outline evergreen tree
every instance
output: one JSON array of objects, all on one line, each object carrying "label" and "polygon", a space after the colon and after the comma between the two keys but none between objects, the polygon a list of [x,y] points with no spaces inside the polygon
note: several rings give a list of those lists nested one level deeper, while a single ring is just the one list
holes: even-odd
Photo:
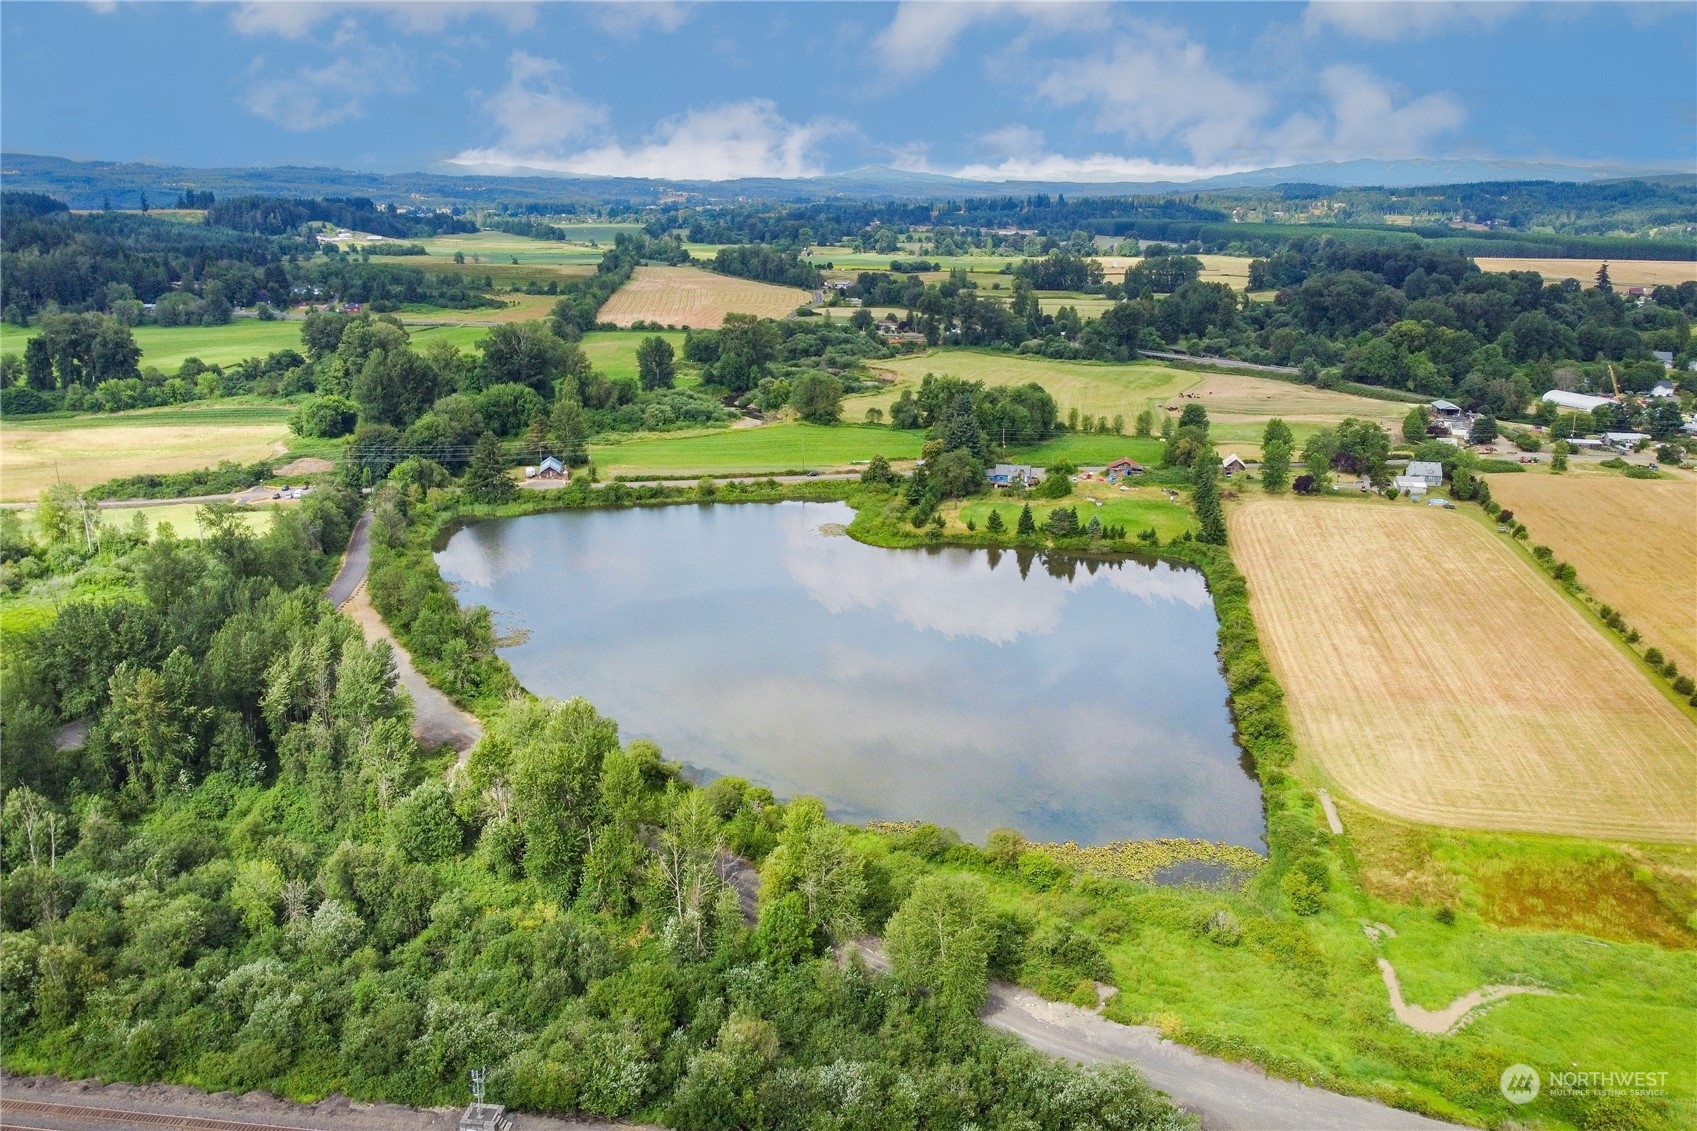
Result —
[{"label": "evergreen tree", "polygon": [[1600,266],[1595,276],[1596,290],[1606,294],[1612,293],[1612,282],[1609,275],[1608,263],[1604,262]]},{"label": "evergreen tree", "polygon": [[1036,526],[1033,514],[1029,504],[1025,504],[1019,516],[1016,531],[1018,537],[1022,538],[1034,537],[1036,533]]},{"label": "evergreen tree", "polygon": [[945,411],[941,431],[945,451],[965,449],[980,460],[985,459],[986,451],[985,438],[978,424],[972,394],[963,391],[953,398]]},{"label": "evergreen tree", "polygon": [[485,431],[478,439],[462,483],[467,496],[476,503],[501,503],[511,498],[517,489],[506,473],[506,467],[498,439],[493,432]]},{"label": "evergreen tree", "polygon": [[1192,470],[1194,486],[1193,495],[1193,504],[1199,523],[1198,539],[1204,542],[1224,546],[1228,539],[1218,489],[1219,466],[1214,458],[1203,458],[1196,461]]},{"label": "evergreen tree", "polygon": [[1428,410],[1426,406],[1416,406],[1411,408],[1404,420],[1402,427],[1403,437],[1408,443],[1415,444],[1423,443],[1427,438]]},{"label": "evergreen tree", "polygon": [[986,529],[988,533],[999,534],[1005,530],[1005,524],[1002,519],[998,510],[993,509],[990,513],[986,521]]}]

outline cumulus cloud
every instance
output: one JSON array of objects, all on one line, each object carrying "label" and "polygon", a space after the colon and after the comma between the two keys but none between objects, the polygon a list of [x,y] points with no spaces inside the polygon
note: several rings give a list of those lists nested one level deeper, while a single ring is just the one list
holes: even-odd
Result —
[{"label": "cumulus cloud", "polygon": [[622,40],[634,40],[650,29],[666,33],[674,32],[688,20],[695,4],[664,0],[641,0],[641,2],[609,3],[593,3],[582,5],[590,17],[605,33]]},{"label": "cumulus cloud", "polygon": [[890,24],[874,38],[873,46],[880,65],[890,76],[913,77],[935,69],[948,55],[961,35],[974,25],[999,18],[1024,17],[1028,27],[1022,38],[1074,29],[1101,26],[1110,14],[1107,5],[1085,3],[1023,2],[936,2],[932,0],[903,0]]},{"label": "cumulus cloud", "polygon": [[562,69],[557,62],[517,50],[509,57],[509,81],[501,90],[484,100],[484,109],[504,130],[503,145],[516,151],[530,152],[580,137],[589,129],[605,122],[606,113],[603,107],[579,98],[561,87],[557,81]]},{"label": "cumulus cloud", "polygon": [[318,65],[307,64],[285,73],[275,72],[262,55],[246,70],[247,86],[242,99],[251,113],[293,132],[311,131],[365,115],[365,99],[377,93],[410,92],[413,88],[410,58],[394,45],[374,45],[350,23],[343,26],[332,40],[328,60]]},{"label": "cumulus cloud", "polygon": [[1504,0],[1468,3],[1443,0],[1313,0],[1304,11],[1304,28],[1311,32],[1330,30],[1349,36],[1378,41],[1402,41],[1422,38],[1455,26],[1492,26],[1511,16],[1520,5]]},{"label": "cumulus cloud", "polygon": [[1155,26],[1120,41],[1091,59],[1056,64],[1038,85],[1038,92],[1056,105],[1090,107],[1098,130],[1120,134],[1129,144],[1183,149],[1191,162],[1154,162],[1108,154],[1079,159],[1027,152],[1015,154],[998,166],[974,167],[971,175],[1140,180],[1205,176],[1268,165],[1374,157],[1408,157],[1423,154],[1439,136],[1461,124],[1466,112],[1456,96],[1443,92],[1414,97],[1393,88],[1364,67],[1340,63],[1322,70],[1314,104],[1279,114],[1270,87],[1232,77],[1214,64],[1203,47],[1173,28]]},{"label": "cumulus cloud", "polygon": [[733,179],[741,177],[796,177],[817,175],[823,168],[817,152],[821,141],[845,128],[829,120],[795,124],[784,117],[770,100],[758,99],[691,109],[663,120],[641,141],[626,142],[601,134],[607,118],[605,108],[577,97],[558,82],[559,64],[518,51],[509,59],[509,84],[483,103],[503,132],[494,146],[466,149],[449,160],[450,164],[481,171],[523,169],[581,175],[644,177],[662,179]]},{"label": "cumulus cloud", "polygon": [[535,4],[529,0],[487,0],[479,3],[421,0],[355,3],[308,0],[253,0],[235,6],[230,19],[236,30],[248,35],[273,35],[300,40],[326,20],[356,12],[382,13],[398,30],[413,34],[437,34],[454,23],[477,17],[492,17],[512,31],[524,30],[535,21]]},{"label": "cumulus cloud", "polygon": [[998,162],[969,164],[953,171],[954,176],[981,181],[1047,181],[1112,183],[1127,182],[1188,181],[1242,170],[1238,165],[1204,165],[1161,162],[1109,153],[1098,153],[1080,157],[1065,156],[1052,153],[1038,153],[1028,156],[1009,156]]}]

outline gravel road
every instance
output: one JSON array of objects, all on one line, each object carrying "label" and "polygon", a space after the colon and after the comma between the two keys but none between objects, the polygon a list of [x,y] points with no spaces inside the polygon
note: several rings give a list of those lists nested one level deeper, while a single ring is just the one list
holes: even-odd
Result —
[{"label": "gravel road", "polygon": [[[1080,1063],[1127,1062],[1140,1070],[1149,1083],[1182,1107],[1199,1115],[1205,1131],[1392,1131],[1449,1128],[1450,1124],[1376,1103],[1270,1077],[1254,1066],[1215,1059],[1164,1039],[1153,1027],[1123,1025],[1079,1007],[1047,1001],[1028,990],[1002,982],[992,982],[988,1004],[980,1019],[1019,1038],[1025,1044],[1041,1052]],[[872,970],[887,971],[889,964],[877,940],[867,939],[852,944]]]}]

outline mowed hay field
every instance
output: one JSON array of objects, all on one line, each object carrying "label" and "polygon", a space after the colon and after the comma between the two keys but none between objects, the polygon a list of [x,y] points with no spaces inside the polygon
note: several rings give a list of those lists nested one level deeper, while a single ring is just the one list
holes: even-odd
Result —
[{"label": "mowed hay field", "polygon": [[1167,407],[1176,412],[1193,399],[1207,408],[1215,443],[1228,443],[1243,455],[1259,454],[1261,433],[1266,420],[1276,416],[1287,421],[1301,440],[1318,427],[1334,425],[1349,417],[1379,422],[1395,437],[1411,405],[1368,398],[1274,379],[1238,374],[1210,374],[1185,391],[1187,398],[1167,401]]},{"label": "mowed hay field", "polygon": [[639,320],[695,328],[719,328],[727,313],[743,313],[781,319],[812,300],[812,293],[796,288],[783,287],[724,275],[691,267],[639,266],[630,281],[620,288],[599,311],[599,320],[625,326]]},{"label": "mowed hay field", "polygon": [[1687,479],[1646,481],[1601,474],[1574,473],[1566,475],[1530,474],[1490,475],[1492,496],[1528,526],[1532,542],[1550,545],[1558,557],[1573,564],[1583,584],[1601,601],[1616,607],[1648,644],[1659,648],[1686,673],[1697,673],[1697,481]]},{"label": "mowed hay field", "polygon": [[1671,285],[1697,280],[1697,261],[1614,260],[1546,258],[1475,258],[1474,262],[1485,272],[1536,271],[1551,283],[1568,278],[1575,278],[1586,288],[1594,287],[1597,270],[1604,262],[1608,263],[1611,283],[1617,287]]},{"label": "mowed hay field", "polygon": [[1251,603],[1271,665],[1284,687],[1299,746],[1353,798],[1398,817],[1439,825],[1648,841],[1697,842],[1697,726],[1622,652],[1492,532],[1462,513],[1384,503],[1261,499],[1233,508],[1229,518],[1235,557],[1249,580]]},{"label": "mowed hay field", "polygon": [[289,438],[286,408],[245,413],[221,412],[201,414],[187,408],[129,413],[114,418],[86,417],[34,421],[14,420],[0,424],[0,501],[31,501],[46,487],[61,479],[81,489],[115,478],[141,474],[181,472],[212,466],[223,460],[250,463],[285,453]]}]

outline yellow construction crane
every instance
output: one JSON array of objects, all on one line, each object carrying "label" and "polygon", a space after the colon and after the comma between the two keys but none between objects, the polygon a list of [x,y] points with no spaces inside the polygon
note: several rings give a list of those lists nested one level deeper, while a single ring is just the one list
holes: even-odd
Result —
[{"label": "yellow construction crane", "polygon": [[1619,398],[1621,393],[1616,376],[1615,369],[1612,363],[1608,363],[1607,367],[1613,388],[1615,397]]}]

